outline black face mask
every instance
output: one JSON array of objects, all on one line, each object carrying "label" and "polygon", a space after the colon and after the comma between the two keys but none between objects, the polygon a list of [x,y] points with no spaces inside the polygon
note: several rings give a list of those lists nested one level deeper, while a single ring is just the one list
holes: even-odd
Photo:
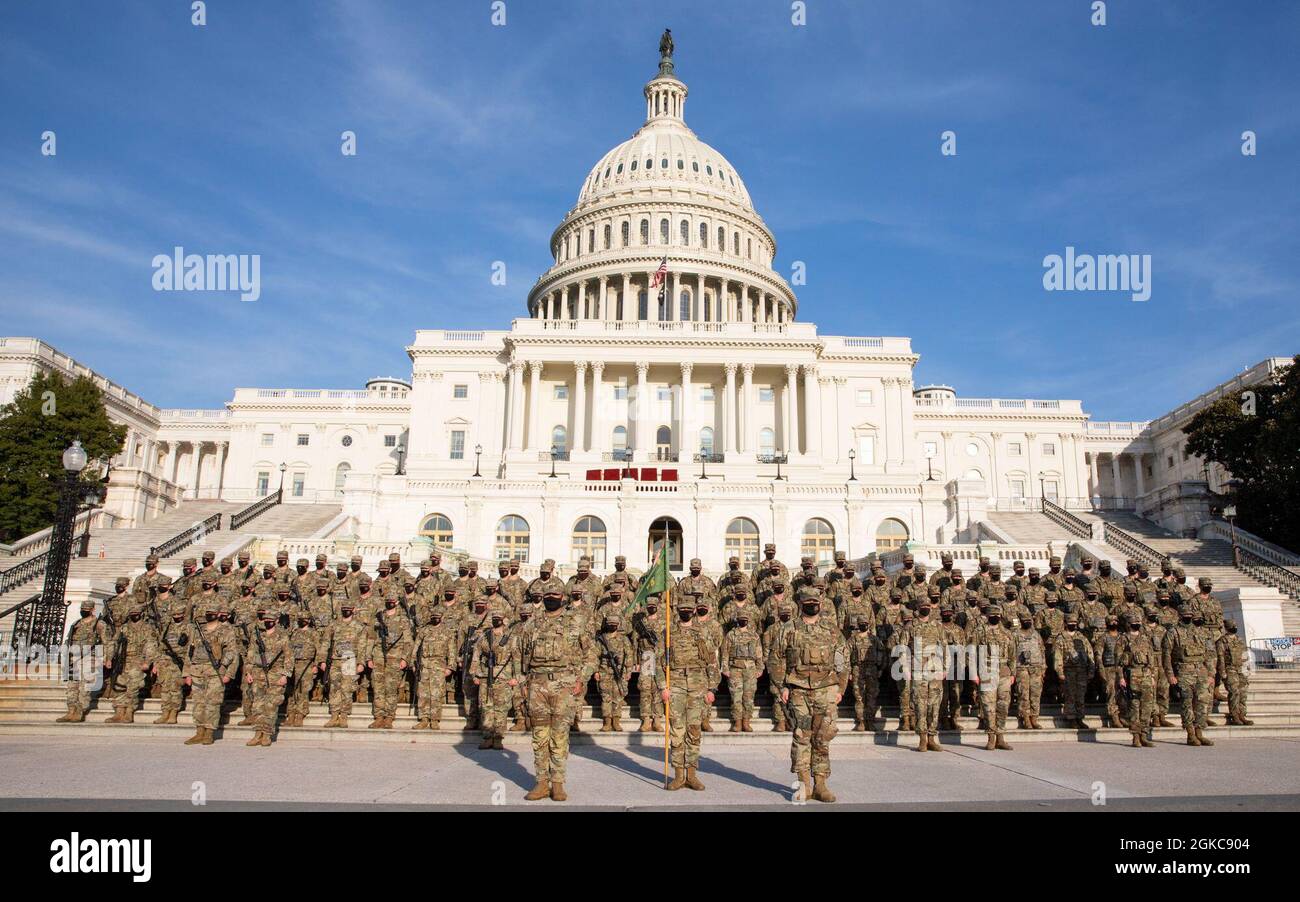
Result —
[{"label": "black face mask", "polygon": [[657,606],[647,605],[647,613],[653,616],[653,615],[657,613]]},{"label": "black face mask", "polygon": [[687,610],[679,610],[678,612],[680,621],[684,623],[689,622],[692,618],[694,612]]},{"label": "black face mask", "polygon": [[748,619],[738,619],[737,622],[738,627],[743,628],[748,626]]},{"label": "black face mask", "polygon": [[1029,580],[1030,584],[1037,585],[1040,581],[1040,576],[1036,575],[1030,575]]},{"label": "black face mask", "polygon": [[778,616],[778,619],[782,622],[789,622],[790,615],[788,611],[785,612],[781,612]]},{"label": "black face mask", "polygon": [[502,626],[503,622],[501,618],[493,618],[492,622],[493,628],[498,628]]},{"label": "black face mask", "polygon": [[693,577],[700,575],[701,570],[698,568],[690,568],[690,572]]},{"label": "black face mask", "polygon": [[262,621],[264,628],[269,631],[275,626],[276,622],[274,619],[269,619],[269,618]]},{"label": "black face mask", "polygon": [[395,608],[397,604],[396,600],[388,599],[385,604],[386,608],[391,609]]},{"label": "black face mask", "polygon": [[988,620],[990,624],[997,625],[1000,621],[999,615],[989,615]]},{"label": "black face mask", "polygon": [[947,622],[952,620],[952,615],[951,611],[941,612],[941,619]]},{"label": "black face mask", "polygon": [[1190,625],[1192,622],[1192,618],[1188,617],[1181,618],[1181,622],[1186,625]]},{"label": "black face mask", "polygon": [[359,572],[361,564],[357,563],[350,564],[350,568],[352,572]]},{"label": "black face mask", "polygon": [[1132,625],[1130,628],[1130,632],[1135,634],[1140,631],[1140,625]]},{"label": "black face mask", "polygon": [[217,615],[211,612],[207,612],[205,615],[205,620],[208,622],[212,622],[216,620]]},{"label": "black face mask", "polygon": [[862,596],[863,593],[861,589],[854,589],[851,593],[853,597],[857,598]]},{"label": "black face mask", "polygon": [[184,619],[183,615],[173,616],[173,623],[178,624],[182,624]]},{"label": "black face mask", "polygon": [[1204,623],[1203,619],[1193,619],[1193,624],[1199,627],[1203,625]]},{"label": "black face mask", "polygon": [[308,626],[310,621],[301,619],[297,621],[300,628],[304,628]]},{"label": "black face mask", "polygon": [[1233,627],[1227,629],[1227,632],[1231,634],[1236,634],[1237,632],[1237,627],[1233,626]]},{"label": "black face mask", "polygon": [[552,597],[547,597],[543,599],[543,604],[546,610],[552,612],[556,611],[562,608],[564,604],[563,599]]},{"label": "black face mask", "polygon": [[1066,624],[1065,628],[1067,632],[1075,632],[1077,628],[1072,624]]},{"label": "black face mask", "polygon": [[1028,631],[1032,630],[1032,624],[1028,621],[1022,621],[1021,626],[1022,630],[1029,632]]},{"label": "black face mask", "polygon": [[430,623],[436,626],[436,625],[440,624],[442,620],[441,616],[432,616],[430,619]]},{"label": "black face mask", "polygon": [[922,606],[917,609],[918,615],[923,618],[929,615],[930,609],[928,606]]},{"label": "black face mask", "polygon": [[341,611],[341,615],[345,620],[349,619],[353,616],[354,610],[346,608]]},{"label": "black face mask", "polygon": [[129,617],[132,622],[138,622],[142,619],[140,614],[130,614]]}]

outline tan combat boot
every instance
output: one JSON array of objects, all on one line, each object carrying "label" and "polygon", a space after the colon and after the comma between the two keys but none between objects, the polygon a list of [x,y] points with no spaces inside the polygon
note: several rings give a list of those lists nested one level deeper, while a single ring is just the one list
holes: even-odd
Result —
[{"label": "tan combat boot", "polygon": [[428,729],[432,731],[438,731],[440,728],[440,720],[430,718]]},{"label": "tan combat boot", "polygon": [[1039,722],[1039,715],[1036,714],[1031,717],[1031,728],[1035,730],[1040,730],[1043,728]]},{"label": "tan combat boot", "polygon": [[1145,734],[1140,734],[1139,736],[1142,746],[1149,748],[1154,747],[1154,742],[1148,738]]},{"label": "tan combat boot", "polygon": [[1190,746],[1200,746],[1201,742],[1198,737],[1195,728],[1189,728],[1186,730],[1187,736],[1186,744]]},{"label": "tan combat boot", "polygon": [[747,717],[742,719],[741,726],[742,732],[754,732],[749,718]]},{"label": "tan combat boot", "polygon": [[989,751],[995,750],[997,746],[996,734],[990,731],[987,735],[986,745],[985,749]]},{"label": "tan combat boot", "polygon": [[826,782],[826,776],[818,774],[814,778],[814,785],[812,793],[812,797],[819,802],[828,803],[832,803],[836,801],[836,797],[830,790]]},{"label": "tan combat boot", "polygon": [[247,726],[251,726],[255,724],[254,719],[250,716],[246,716],[235,725],[241,727]]},{"label": "tan combat boot", "polygon": [[692,766],[686,769],[685,782],[685,786],[692,790],[699,791],[703,791],[705,787],[698,777],[697,768]]},{"label": "tan combat boot", "polygon": [[865,721],[861,718],[855,716],[855,721],[853,729],[854,732],[861,732],[866,730]]},{"label": "tan combat boot", "polygon": [[1246,718],[1244,714],[1239,714],[1237,717],[1237,721],[1238,725],[1245,726],[1250,726],[1254,725],[1255,721]]},{"label": "tan combat boot", "polygon": [[492,748],[492,736],[488,733],[484,733],[483,737],[478,745],[478,749],[483,750]]},{"label": "tan combat boot", "polygon": [[649,732],[651,728],[651,722],[649,718],[642,717],[640,723],[638,732]]},{"label": "tan combat boot", "polygon": [[246,747],[257,747],[261,745],[262,732],[260,730],[255,732],[254,736],[250,740],[246,742]]},{"label": "tan combat boot", "polygon": [[602,725],[599,731],[602,732],[612,732],[612,727],[611,718],[605,716],[602,720]]},{"label": "tan combat boot", "polygon": [[121,716],[121,709],[116,707],[115,706],[113,714],[105,719],[104,723],[118,723]]},{"label": "tan combat boot", "polygon": [[934,752],[940,752],[943,750],[934,734],[927,734],[927,750]]},{"label": "tan combat boot", "polygon": [[1132,732],[1131,747],[1136,748],[1141,748],[1143,747],[1140,734],[1136,732]]},{"label": "tan combat boot", "polygon": [[917,751],[924,752],[928,750],[927,734],[922,733],[917,735],[919,736],[919,741]]},{"label": "tan combat boot", "polygon": [[429,729],[429,718],[422,718],[411,728],[414,730],[425,730]]},{"label": "tan combat boot", "polygon": [[527,793],[524,798],[528,801],[535,801],[545,799],[550,797],[551,789],[550,784],[548,779],[539,777],[534,788]]},{"label": "tan combat boot", "polygon": [[728,731],[734,733],[741,731],[740,720],[737,718],[731,720],[731,726]]},{"label": "tan combat boot", "polygon": [[214,744],[215,737],[214,736],[214,729],[204,728],[203,733],[203,737],[200,744],[205,745],[210,745]]},{"label": "tan combat boot", "polygon": [[492,744],[491,748],[497,750],[503,750],[503,739],[501,734],[495,734],[492,740]]},{"label": "tan combat boot", "polygon": [[63,716],[56,718],[55,722],[60,723],[72,722],[76,719],[77,709],[74,705],[69,705],[66,712]]},{"label": "tan combat boot", "polygon": [[550,797],[552,801],[559,802],[567,801],[567,795],[564,791],[562,782],[552,782],[550,788]]},{"label": "tan combat boot", "polygon": [[798,781],[800,785],[797,791],[799,801],[805,801],[812,797],[813,788],[811,775],[809,771],[800,771],[797,775]]},{"label": "tan combat boot", "polygon": [[161,713],[160,716],[153,721],[154,725],[165,724],[168,722],[169,710],[164,708]]},{"label": "tan combat boot", "polygon": [[680,767],[674,767],[674,778],[666,788],[669,791],[678,791],[686,785],[686,781],[685,770]]},{"label": "tan combat boot", "polygon": [[133,707],[129,707],[124,709],[122,718],[120,722],[130,724],[134,724],[135,711]]},{"label": "tan combat boot", "polygon": [[189,745],[200,744],[203,738],[204,728],[200,727],[196,727],[196,733],[183,743]]},{"label": "tan combat boot", "polygon": [[996,735],[996,741],[995,745],[996,749],[1009,751],[1014,749],[1006,740],[1004,733],[998,732]]},{"label": "tan combat boot", "polygon": [[510,729],[511,732],[522,732],[526,730],[525,721],[523,716],[516,716],[513,726]]},{"label": "tan combat boot", "polygon": [[263,732],[261,735],[260,745],[264,747],[270,747],[272,744],[271,732]]},{"label": "tan combat boot", "polygon": [[1213,746],[1215,743],[1205,736],[1202,728],[1198,727],[1195,732],[1197,738],[1202,746]]},{"label": "tan combat boot", "polygon": [[617,714],[611,718],[611,730],[614,732],[622,732],[623,730],[621,723],[621,716]]},{"label": "tan combat boot", "polygon": [[348,729],[348,716],[344,714],[340,714],[338,717],[338,721],[336,724],[337,728]]},{"label": "tan combat boot", "polygon": [[1165,715],[1161,715],[1155,722],[1154,726],[1163,728],[1167,728],[1173,725],[1166,719]]},{"label": "tan combat boot", "polygon": [[383,722],[382,716],[376,715],[372,721],[368,726],[368,729],[379,729]]}]

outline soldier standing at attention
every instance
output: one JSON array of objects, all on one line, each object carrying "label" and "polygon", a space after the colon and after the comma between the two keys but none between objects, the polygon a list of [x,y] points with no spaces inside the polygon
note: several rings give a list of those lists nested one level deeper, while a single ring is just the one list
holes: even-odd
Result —
[{"label": "soldier standing at attention", "polygon": [[794,728],[791,753],[792,769],[802,785],[801,794],[827,804],[836,800],[826,781],[831,773],[829,745],[836,733],[837,712],[849,679],[849,649],[833,618],[821,618],[821,599],[815,590],[805,589],[799,594],[800,615],[782,635],[779,644],[770,652],[768,665],[773,685],[780,687],[780,703],[788,705]]},{"label": "soldier standing at attention", "polygon": [[548,797],[555,801],[566,801],[564,785],[569,745],[569,730],[575,708],[596,667],[596,657],[590,631],[564,607],[563,585],[547,586],[542,597],[545,612],[526,621],[521,639],[520,669],[528,684],[528,712],[532,725],[532,741],[537,783],[524,798],[530,802]]},{"label": "soldier standing at attention", "polygon": [[855,721],[854,731],[877,731],[875,715],[878,698],[880,673],[888,659],[883,643],[875,630],[873,621],[866,613],[856,613],[849,622],[850,633],[847,638],[850,648],[850,683],[853,689]]},{"label": "soldier standing at attention", "polygon": [[596,673],[602,708],[602,732],[622,732],[621,717],[635,657],[631,641],[622,625],[621,594],[618,601],[605,607],[601,620],[601,627],[595,638],[599,664]]},{"label": "soldier standing at attention", "polygon": [[[1099,674],[1104,691],[1106,707],[1106,726],[1128,727],[1128,701],[1122,687],[1125,681],[1121,655],[1124,638],[1120,636],[1118,618],[1113,615],[1106,618],[1105,631],[1094,638],[1094,650]],[[1093,590],[1089,588],[1090,596]]]},{"label": "soldier standing at attention", "polygon": [[941,751],[937,738],[940,711],[944,692],[944,678],[947,670],[946,649],[946,634],[941,622],[931,618],[931,601],[927,598],[919,604],[910,632],[909,650],[910,660],[913,714],[916,731],[919,737],[918,751]]},{"label": "soldier standing at attention", "polygon": [[[438,730],[443,706],[447,699],[448,681],[457,667],[457,635],[455,627],[444,618],[448,607],[440,605],[431,609],[426,623],[418,628],[415,648],[411,654],[417,665],[417,708],[418,720],[413,730]],[[453,597],[455,590],[450,590]]]},{"label": "soldier standing at attention", "polygon": [[976,680],[980,682],[980,699],[987,737],[986,750],[1012,750],[1005,738],[1005,724],[1010,702],[1011,687],[1015,680],[1015,663],[1016,649],[1014,640],[1001,621],[1001,605],[989,604],[986,622],[979,631],[976,644],[987,665],[987,670],[976,670]]},{"label": "soldier standing at attention", "polygon": [[1014,637],[1015,643],[1016,667],[1015,682],[1018,687],[1018,716],[1020,729],[1041,729],[1038,720],[1040,711],[1042,687],[1046,665],[1046,650],[1042,637],[1031,620],[1021,619],[1019,628]]},{"label": "soldier standing at attention", "polygon": [[219,601],[213,593],[203,612],[204,623],[189,625],[184,681],[191,688],[192,716],[196,729],[195,735],[186,740],[185,744],[213,745],[215,730],[218,726],[225,689],[239,669],[240,659],[234,627],[217,621]]},{"label": "soldier standing at attention", "polygon": [[1162,649],[1163,665],[1170,685],[1179,687],[1182,700],[1182,723],[1187,735],[1187,744],[1192,746],[1213,745],[1204,735],[1205,720],[1209,705],[1206,697],[1204,673],[1207,651],[1201,632],[1193,623],[1193,605],[1184,605],[1180,611],[1180,622],[1167,630]]},{"label": "soldier standing at attention", "polygon": [[491,612],[491,626],[480,638],[474,650],[473,682],[478,689],[483,735],[478,749],[503,749],[503,741],[514,686],[519,682],[517,645],[511,641],[505,626],[506,613],[499,609]]},{"label": "soldier standing at attention", "polygon": [[329,702],[331,716],[325,728],[347,728],[348,720],[355,698],[358,678],[364,672],[365,662],[371,655],[370,647],[372,640],[368,627],[354,618],[355,602],[344,599],[340,609],[340,617],[324,629],[319,640],[320,670],[329,676]]},{"label": "soldier standing at attention", "polygon": [[1246,704],[1249,679],[1243,664],[1248,659],[1249,651],[1237,633],[1237,626],[1232,619],[1224,619],[1222,624],[1225,631],[1218,639],[1216,643],[1217,672],[1220,680],[1228,692],[1229,713],[1227,719],[1228,725],[1253,726],[1253,721],[1246,718]]},{"label": "soldier standing at attention", "polygon": [[[83,722],[90,703],[91,687],[103,677],[112,665],[110,642],[113,634],[101,618],[94,616],[94,600],[86,599],[80,605],[81,618],[72,624],[68,632],[66,643],[69,647],[77,646],[80,656],[75,663],[67,686],[66,695],[67,712],[55,722]],[[97,672],[91,648],[98,646],[106,650],[101,672]]]},{"label": "soldier standing at attention", "polygon": [[697,775],[702,724],[706,708],[712,705],[720,678],[717,649],[708,630],[699,624],[696,618],[697,605],[694,596],[684,595],[676,603],[678,621],[671,626],[671,636],[666,624],[658,637],[655,647],[667,650],[656,657],[656,687],[664,704],[669,707],[670,756],[675,776],[666,788],[673,792],[684,787],[699,791],[705,788]]},{"label": "soldier standing at attention", "polygon": [[724,637],[721,653],[720,667],[722,675],[726,679],[731,700],[731,732],[752,732],[751,720],[755,709],[754,701],[758,679],[764,670],[762,641],[755,626],[752,607],[747,605],[738,611],[730,629]]},{"label": "soldier standing at attention", "polygon": [[[161,701],[161,716],[155,720],[154,724],[175,724],[183,702],[183,674],[186,645],[189,640],[184,610],[177,607],[165,615],[159,630],[158,653],[154,658],[153,673]],[[161,583],[158,588],[157,600],[160,608],[170,599],[170,583]]]},{"label": "soldier standing at attention", "polygon": [[245,745],[250,746],[271,746],[280,707],[284,700],[287,685],[293,670],[294,656],[286,633],[279,628],[280,617],[275,609],[264,609],[257,611],[260,624],[252,627],[257,632],[253,636],[244,670],[246,687],[245,692],[251,693],[255,734]]},{"label": "soldier standing at attention", "polygon": [[369,725],[369,729],[391,729],[396,715],[400,689],[411,655],[412,640],[410,617],[398,607],[398,597],[394,594],[388,594],[383,599],[384,609],[376,615],[376,640],[368,663],[371,669],[374,692],[374,706],[375,720]]},{"label": "soldier standing at attention", "polygon": [[[285,726],[301,727],[310,711],[310,693],[315,682],[319,664],[318,649],[318,628],[313,625],[311,613],[299,610],[296,615],[296,624],[289,635],[289,656],[292,662],[291,687]],[[317,589],[323,584],[317,583]]]},{"label": "soldier standing at attention", "polygon": [[1123,638],[1120,656],[1122,671],[1121,686],[1127,688],[1131,697],[1128,713],[1128,724],[1132,737],[1132,748],[1153,747],[1154,743],[1147,736],[1153,722],[1155,694],[1155,682],[1160,651],[1153,643],[1150,635],[1143,630],[1141,620],[1126,621],[1127,634]]},{"label": "soldier standing at attention", "polygon": [[1054,668],[1064,695],[1064,714],[1067,725],[1080,729],[1088,729],[1084,716],[1084,705],[1087,686],[1095,670],[1095,658],[1092,645],[1078,628],[1078,614],[1072,612],[1066,615],[1064,631],[1053,637],[1053,650]]},{"label": "soldier standing at attention", "polygon": [[[962,682],[954,671],[946,674],[943,685],[942,700],[940,708],[939,728],[959,732],[961,728],[956,719],[960,712]],[[964,659],[967,642],[966,630],[956,622],[953,609],[946,602],[939,605],[941,626],[943,633],[945,646],[948,650],[950,667],[955,660]],[[931,599],[932,606],[935,599]]]},{"label": "soldier standing at attention", "polygon": [[[776,606],[775,615],[762,634],[762,644],[764,660],[769,660],[773,650],[781,645],[784,634],[790,627],[794,609],[792,604],[787,600],[783,600]],[[777,698],[780,688],[772,679],[769,672],[769,691],[773,698],[773,732],[790,732],[785,715],[785,705],[781,704]]]},{"label": "soldier standing at attention", "polygon": [[[724,637],[723,628],[713,616],[709,598],[700,594],[700,589],[694,590],[695,612],[695,623],[706,632],[714,651],[714,665],[716,669],[719,660]],[[713,711],[712,702],[703,709],[701,728],[703,732],[712,732],[711,719]]]},{"label": "soldier standing at attention", "polygon": [[125,643],[119,642],[117,648],[125,656],[120,668],[125,689],[114,697],[115,714],[106,720],[107,723],[134,723],[134,716],[145,681],[157,658],[157,632],[149,620],[144,619],[144,604],[136,603],[131,606],[127,621],[118,629],[118,635],[125,638]]}]

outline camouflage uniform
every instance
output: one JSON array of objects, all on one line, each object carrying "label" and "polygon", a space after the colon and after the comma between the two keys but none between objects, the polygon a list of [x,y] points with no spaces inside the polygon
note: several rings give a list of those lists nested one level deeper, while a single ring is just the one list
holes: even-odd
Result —
[{"label": "camouflage uniform", "polygon": [[115,714],[106,721],[110,723],[133,723],[135,711],[149,671],[153,667],[157,654],[157,632],[149,620],[144,618],[144,605],[135,604],[130,609],[129,618],[117,632],[116,654],[123,655],[123,661],[114,663],[118,665],[123,679],[124,691],[114,696]]},{"label": "camouflage uniform", "polygon": [[660,695],[653,685],[654,677],[661,648],[658,643],[663,627],[665,614],[657,608],[661,601],[657,595],[647,599],[645,610],[633,611],[633,636],[636,648],[638,681],[638,712],[640,719],[639,732],[658,731],[664,714],[664,704]]},{"label": "camouflage uniform", "polygon": [[310,694],[319,672],[320,657],[319,640],[319,628],[313,625],[311,616],[306,612],[299,612],[289,638],[290,657],[292,661],[291,689],[285,726],[303,726],[305,719],[310,714]]},{"label": "camouflage uniform", "polygon": [[1046,648],[1042,637],[1031,621],[1022,621],[1020,629],[1015,632],[1015,684],[1018,688],[1018,716],[1021,728],[1040,729],[1038,719],[1040,712],[1043,681],[1046,668]]},{"label": "camouflage uniform", "polygon": [[1132,737],[1132,747],[1150,747],[1154,744],[1146,737],[1154,721],[1155,684],[1160,656],[1160,649],[1153,643],[1150,634],[1142,630],[1140,622],[1131,622],[1121,645],[1120,661],[1129,695],[1128,712],[1128,724]]},{"label": "camouflage uniform", "polygon": [[718,652],[709,629],[698,623],[695,615],[696,603],[692,596],[682,596],[676,603],[677,621],[665,624],[655,647],[668,651],[656,658],[655,688],[661,693],[668,691],[670,758],[675,774],[667,789],[677,790],[685,786],[697,791],[704,788],[697,775],[702,727],[705,711],[713,702],[713,697],[720,680]]},{"label": "camouflage uniform", "polygon": [[850,632],[847,638],[850,650],[850,683],[853,689],[855,722],[854,731],[877,731],[875,713],[878,701],[880,673],[888,662],[888,656],[883,643],[876,631],[872,620],[865,613],[857,613],[849,620]]},{"label": "camouflage uniform", "polygon": [[212,600],[205,604],[205,622],[201,624],[190,624],[187,633],[184,679],[191,689],[192,717],[196,727],[195,735],[186,740],[186,744],[212,744],[219,719],[226,686],[236,675],[240,664],[239,648],[234,629],[229,624],[216,622],[217,602],[214,595]]},{"label": "camouflage uniform", "polygon": [[513,686],[517,685],[520,677],[519,664],[519,647],[512,639],[506,627],[506,614],[502,609],[492,612],[491,627],[484,631],[474,648],[473,680],[478,692],[483,734],[479,749],[503,749],[502,741],[508,722],[508,715],[513,695]]},{"label": "camouflage uniform", "polygon": [[526,621],[521,638],[520,670],[528,682],[528,704],[537,783],[525,799],[536,800],[549,796],[558,802],[567,799],[563,786],[566,774],[569,730],[579,695],[588,682],[596,666],[595,650],[590,634],[577,619],[557,603],[554,594],[549,593],[544,596],[547,600],[548,610]]},{"label": "camouflage uniform", "polygon": [[1236,725],[1253,725],[1253,721],[1247,719],[1246,705],[1249,682],[1247,671],[1243,665],[1249,660],[1250,653],[1242,639],[1238,636],[1235,622],[1231,620],[1224,620],[1223,625],[1226,631],[1216,642],[1217,673],[1228,693],[1229,712],[1227,722]]},{"label": "camouflage uniform", "polygon": [[981,710],[987,736],[986,750],[1012,750],[1005,738],[1005,723],[1010,704],[1011,686],[1015,678],[1016,650],[1015,639],[1001,622],[1001,606],[992,603],[988,609],[988,620],[980,629],[976,644],[977,652],[983,655],[985,667],[979,669]]},{"label": "camouflage uniform", "polygon": [[87,600],[80,605],[82,617],[69,628],[65,643],[70,647],[79,647],[79,655],[71,672],[65,694],[68,711],[56,722],[82,722],[90,703],[91,690],[105,677],[106,671],[99,666],[92,648],[99,646],[105,656],[102,663],[108,665],[109,644],[112,639],[111,629],[101,619],[93,615],[94,601]]},{"label": "camouflage uniform", "polygon": [[[762,637],[762,644],[765,661],[769,659],[774,649],[781,646],[784,641],[784,635],[792,626],[791,620],[794,609],[790,601],[783,601],[776,609],[775,618],[764,630]],[[785,708],[778,698],[780,687],[773,682],[769,671],[769,691],[773,697],[773,732],[788,732],[790,728],[786,721]]]},{"label": "camouflage uniform", "polygon": [[1095,670],[1095,658],[1093,646],[1078,628],[1078,614],[1071,613],[1065,618],[1066,629],[1053,638],[1053,652],[1054,668],[1063,690],[1064,698],[1064,715],[1068,725],[1078,728],[1086,728],[1084,704],[1087,686]]},{"label": "camouflage uniform", "polygon": [[1119,632],[1119,624],[1117,618],[1111,617],[1106,620],[1106,631],[1094,637],[1094,650],[1098,673],[1103,686],[1106,708],[1107,726],[1127,726],[1128,714],[1128,699],[1120,683],[1125,680],[1122,661],[1122,649],[1125,639]]},{"label": "camouflage uniform", "polygon": [[947,669],[947,637],[941,621],[930,617],[929,599],[920,608],[908,634],[907,669],[910,673],[915,730],[919,737],[918,751],[940,750],[937,740],[940,713],[944,694],[944,679]]},{"label": "camouflage uniform", "polygon": [[[153,672],[161,701],[161,716],[155,720],[155,724],[177,724],[177,715],[183,705],[183,668],[189,637],[184,611],[176,608],[162,623],[159,631],[158,652],[154,660]],[[166,593],[160,593],[159,598],[163,598]]]},{"label": "camouflage uniform", "polygon": [[757,602],[761,603],[760,591],[764,580],[771,578],[778,579],[787,584],[789,583],[789,571],[776,557],[776,545],[768,542],[764,547],[764,559],[757,563],[750,574],[750,589]]},{"label": "camouflage uniform", "polygon": [[370,665],[374,690],[374,720],[369,727],[373,729],[388,729],[392,727],[399,701],[400,687],[406,676],[406,670],[412,657],[413,640],[411,622],[406,612],[399,607],[396,596],[390,596],[384,600],[385,608],[376,614],[376,640],[371,650]]},{"label": "camouflage uniform", "polygon": [[602,720],[601,732],[622,732],[620,720],[628,690],[631,673],[636,661],[636,657],[631,640],[623,629],[621,611],[615,606],[601,617],[601,629],[596,635],[596,648],[598,655],[598,665],[596,675],[601,698]]},{"label": "camouflage uniform", "polygon": [[455,623],[444,618],[447,607],[440,605],[430,611],[429,620],[417,629],[415,647],[412,653],[417,670],[416,681],[418,722],[413,729],[438,730],[443,706],[448,699],[450,688],[449,678],[455,673],[457,666],[457,629]]},{"label": "camouflage uniform", "polygon": [[365,661],[371,657],[372,636],[368,627],[353,615],[353,602],[348,601],[341,607],[340,616],[321,632],[319,640],[320,669],[329,675],[329,704],[331,716],[325,727],[330,728],[345,728],[354,702],[358,678],[365,667]]},{"label": "camouflage uniform", "polygon": [[[960,711],[962,687],[963,683],[955,671],[947,674],[943,683],[938,728],[960,732],[960,726],[957,721]],[[954,663],[963,655],[967,642],[966,630],[956,622],[953,610],[945,605],[940,605],[940,621],[949,662]]]},{"label": "camouflage uniform", "polygon": [[249,746],[270,746],[275,732],[279,709],[284,701],[287,687],[294,668],[294,654],[287,632],[279,628],[278,616],[274,610],[259,612],[260,623],[252,626],[251,640],[248,657],[244,663],[244,691],[253,695],[252,707],[255,735],[245,744]]},{"label": "camouflage uniform", "polygon": [[792,772],[798,775],[804,797],[811,796],[819,801],[833,802],[836,798],[825,783],[831,772],[829,745],[836,733],[837,708],[849,681],[849,649],[834,619],[818,615],[821,601],[815,593],[805,588],[800,599],[801,614],[781,636],[781,642],[769,652],[768,665],[773,684],[780,687],[781,701],[787,703],[794,728],[791,752]]},{"label": "camouflage uniform", "polygon": [[731,732],[752,732],[751,720],[754,713],[757,682],[764,669],[762,640],[755,626],[757,613],[748,605],[737,614],[738,618],[724,636],[720,658],[720,672],[726,679],[731,702]]},{"label": "camouflage uniform", "polygon": [[1192,610],[1187,609],[1181,622],[1167,631],[1162,648],[1162,660],[1169,680],[1179,687],[1182,700],[1182,724],[1187,733],[1187,745],[1207,745],[1203,735],[1209,708],[1209,701],[1205,689],[1205,671],[1209,657],[1201,631],[1191,621]]}]

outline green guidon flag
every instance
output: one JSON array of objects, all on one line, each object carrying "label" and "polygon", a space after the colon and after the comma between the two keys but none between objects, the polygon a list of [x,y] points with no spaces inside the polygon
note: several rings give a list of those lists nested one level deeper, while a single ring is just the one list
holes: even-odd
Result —
[{"label": "green guidon flag", "polygon": [[662,548],[654,562],[644,576],[631,602],[625,610],[624,615],[628,616],[645,605],[648,596],[662,594],[668,592],[670,585],[667,557]]}]

